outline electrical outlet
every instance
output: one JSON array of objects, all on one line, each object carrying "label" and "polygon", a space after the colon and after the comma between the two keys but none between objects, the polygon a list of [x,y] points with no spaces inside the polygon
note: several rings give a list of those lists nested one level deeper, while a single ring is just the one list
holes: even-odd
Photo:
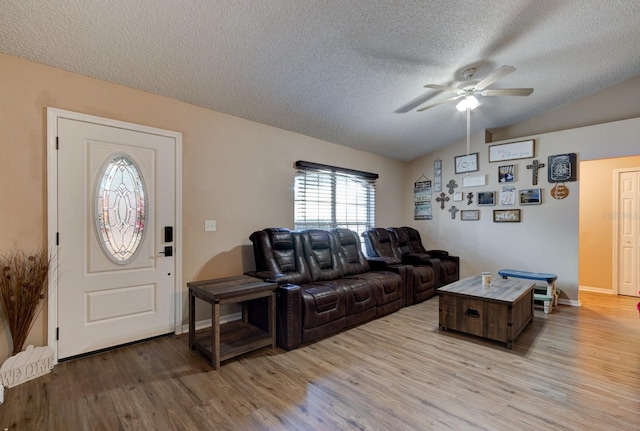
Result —
[{"label": "electrical outlet", "polygon": [[217,228],[215,220],[205,220],[205,224],[204,229],[207,233],[208,232],[216,231]]}]

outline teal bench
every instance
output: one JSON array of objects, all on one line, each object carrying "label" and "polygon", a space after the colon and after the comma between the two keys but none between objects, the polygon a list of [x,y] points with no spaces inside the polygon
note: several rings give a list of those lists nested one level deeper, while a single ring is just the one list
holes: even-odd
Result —
[{"label": "teal bench", "polygon": [[558,296],[558,292],[555,285],[557,279],[557,275],[549,273],[544,273],[524,271],[509,269],[502,269],[497,272],[501,277],[506,279],[508,277],[524,279],[540,281],[545,281],[547,284],[546,288],[536,288],[534,291],[534,300],[542,301],[544,304],[544,312],[549,314],[556,305],[557,307]]}]

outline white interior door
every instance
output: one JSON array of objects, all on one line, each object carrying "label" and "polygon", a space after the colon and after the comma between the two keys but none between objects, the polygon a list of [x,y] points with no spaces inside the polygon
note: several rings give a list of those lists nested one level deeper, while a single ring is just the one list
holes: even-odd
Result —
[{"label": "white interior door", "polygon": [[[57,227],[58,236],[57,257],[57,358],[62,359],[176,331],[176,257],[164,251],[175,251],[176,215],[176,141],[173,137],[92,122],[57,117],[58,148],[57,153]],[[172,239],[165,227],[173,228]]]},{"label": "white interior door", "polygon": [[639,278],[638,271],[640,256],[638,234],[640,230],[640,171],[619,172],[618,185],[619,194],[617,211],[618,225],[618,295],[639,296]]}]

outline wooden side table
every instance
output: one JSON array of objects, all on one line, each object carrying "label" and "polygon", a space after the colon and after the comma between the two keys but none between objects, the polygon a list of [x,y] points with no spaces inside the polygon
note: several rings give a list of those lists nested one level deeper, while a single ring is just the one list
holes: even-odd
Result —
[{"label": "wooden side table", "polygon": [[[186,283],[189,289],[189,344],[191,349],[199,351],[209,358],[214,369],[219,369],[221,361],[267,346],[276,347],[275,318],[275,289],[278,284],[263,281],[257,278],[242,275],[233,277]],[[267,297],[268,307],[267,313],[268,329],[267,332],[249,323],[248,301]],[[196,334],[195,327],[195,303],[196,297],[210,304],[212,309],[212,323],[210,335],[204,331]],[[220,325],[220,304],[242,303],[242,320]]]}]

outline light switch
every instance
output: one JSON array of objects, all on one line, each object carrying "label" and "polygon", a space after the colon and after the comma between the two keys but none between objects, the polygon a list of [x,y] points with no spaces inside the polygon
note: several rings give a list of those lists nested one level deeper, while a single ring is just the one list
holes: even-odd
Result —
[{"label": "light switch", "polygon": [[208,232],[212,231],[216,231],[217,226],[216,225],[216,221],[214,220],[205,220],[205,225],[204,230]]}]

